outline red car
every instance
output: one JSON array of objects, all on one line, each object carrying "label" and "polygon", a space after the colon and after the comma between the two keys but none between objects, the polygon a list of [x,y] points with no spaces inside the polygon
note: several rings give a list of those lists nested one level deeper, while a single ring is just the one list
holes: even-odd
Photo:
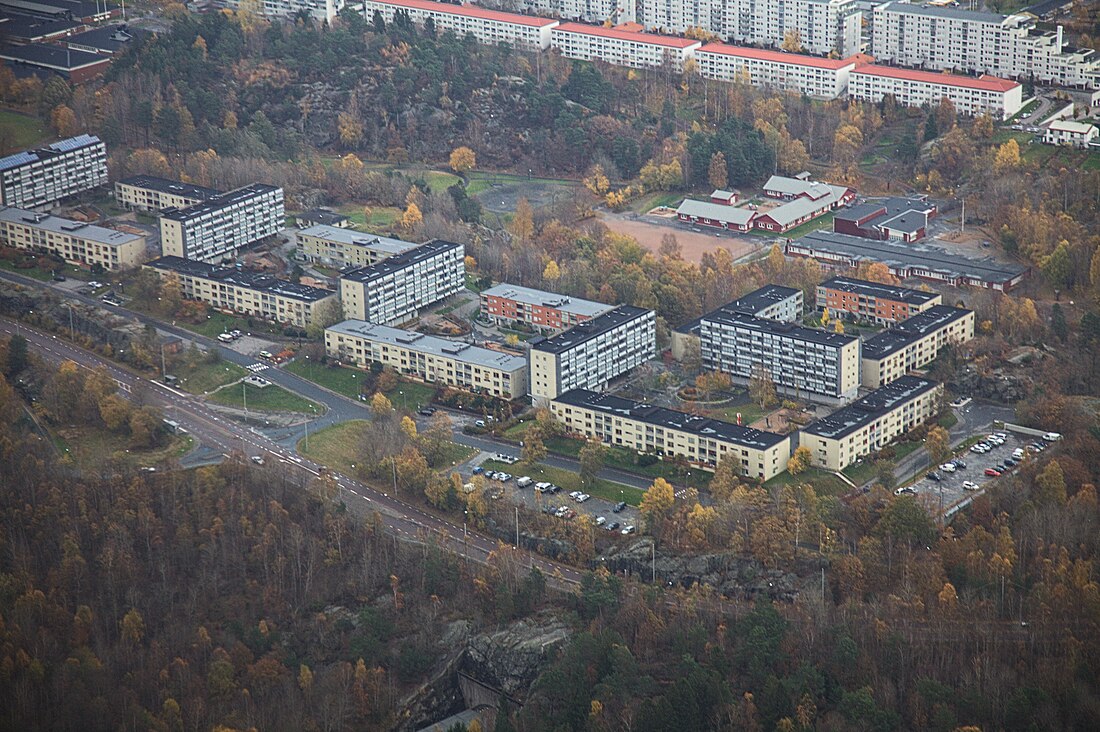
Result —
[{"label": "red car", "polygon": [[998,477],[1002,475],[1002,473],[994,468],[990,467],[984,471],[985,475],[993,477]]}]

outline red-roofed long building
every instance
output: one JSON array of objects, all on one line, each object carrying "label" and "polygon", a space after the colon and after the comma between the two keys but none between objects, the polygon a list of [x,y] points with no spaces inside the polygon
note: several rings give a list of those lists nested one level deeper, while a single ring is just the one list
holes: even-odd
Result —
[{"label": "red-roofed long building", "polygon": [[938,104],[941,98],[946,97],[953,103],[958,113],[973,116],[986,112],[998,119],[1008,119],[1023,106],[1022,87],[1018,82],[985,75],[978,77],[906,69],[877,65],[866,65],[858,68],[849,75],[849,95],[851,99],[878,103],[888,94],[892,94],[900,105],[911,107]]},{"label": "red-roofed long building", "polygon": [[364,17],[369,21],[377,10],[388,24],[392,22],[395,14],[399,11],[407,12],[411,20],[418,25],[422,25],[431,17],[438,32],[450,30],[460,37],[472,34],[480,43],[491,45],[506,43],[518,48],[533,50],[546,50],[551,42],[551,30],[560,24],[557,20],[491,10],[470,4],[457,5],[426,0],[365,0],[363,7]]},{"label": "red-roofed long building", "polygon": [[684,62],[702,45],[700,41],[622,29],[591,26],[575,23],[562,23],[551,30],[551,42],[567,58],[583,60],[601,60],[609,64],[638,68],[661,66],[667,61],[678,71],[682,70]]},{"label": "red-roofed long building", "polygon": [[766,87],[782,91],[793,91],[816,98],[833,99],[843,94],[847,87],[850,72],[858,66],[855,59],[837,60],[793,53],[736,46],[719,43],[708,43],[695,52],[699,73],[706,77],[723,81],[742,80],[756,87]]}]

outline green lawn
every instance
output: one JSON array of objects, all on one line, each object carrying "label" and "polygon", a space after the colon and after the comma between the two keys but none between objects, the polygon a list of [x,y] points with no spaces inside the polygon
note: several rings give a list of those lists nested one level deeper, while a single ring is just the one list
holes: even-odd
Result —
[{"label": "green lawn", "polygon": [[428,184],[429,188],[433,193],[438,194],[445,192],[450,187],[461,180],[456,174],[439,171],[427,171],[423,176]]},{"label": "green lawn", "polygon": [[812,484],[818,495],[840,496],[849,492],[852,488],[832,473],[818,468],[811,468],[795,477],[788,472],[784,472],[765,482],[765,488],[787,485],[791,485],[807,483]]},{"label": "green lawn", "polygon": [[208,397],[209,401],[226,406],[241,408],[247,406],[248,410],[294,412],[320,414],[323,410],[316,404],[276,385],[270,385],[262,389],[246,384],[239,386],[229,386]]},{"label": "green lawn", "polygon": [[6,154],[19,150],[33,147],[52,136],[45,122],[35,117],[8,110],[0,110],[0,129],[4,129],[4,135],[0,137],[3,143],[0,154]]},{"label": "green lawn", "polygon": [[437,391],[436,387],[427,384],[401,379],[398,386],[389,391],[385,392],[385,396],[389,399],[395,408],[407,411],[414,411],[431,403]]},{"label": "green lawn", "polygon": [[709,410],[709,415],[713,418],[737,424],[737,414],[741,413],[741,423],[746,426],[762,418],[765,414],[769,414],[771,410],[762,410],[757,403],[751,401],[731,406],[725,406],[717,409]]},{"label": "green lawn", "polygon": [[[179,326],[210,338],[215,338],[220,334],[236,329],[249,333],[262,333],[270,335],[282,335],[281,327],[258,318],[249,323],[247,318],[233,316],[212,310],[205,321],[197,323],[181,320],[175,323]],[[135,300],[130,306],[144,311],[153,312]]]},{"label": "green lawn", "polygon": [[193,394],[203,394],[212,391],[220,386],[238,381],[249,373],[246,369],[231,362],[223,361],[214,364],[202,363],[192,369],[181,363],[174,367],[172,373],[179,379],[179,387]]},{"label": "green lawn", "polygon": [[84,468],[101,465],[107,461],[118,460],[139,467],[154,466],[166,460],[179,458],[189,452],[195,442],[189,435],[165,435],[163,444],[150,450],[133,450],[129,448],[129,438],[102,428],[88,427],[65,427],[52,432],[53,442],[63,454],[63,459],[69,459]]},{"label": "green lawn", "polygon": [[495,184],[524,183],[538,183],[548,185],[566,186],[570,187],[578,185],[576,181],[561,179],[531,177],[506,173],[498,173],[482,171],[470,171],[466,174],[467,186],[466,192],[468,196],[475,197],[489,189]]},{"label": "green lawn", "polygon": [[301,377],[352,399],[356,399],[360,393],[360,386],[367,374],[352,368],[336,366],[326,366],[298,358],[284,365],[284,369]]},{"label": "green lawn", "polygon": [[[0,258],[0,268],[19,274],[26,277],[42,281],[49,281],[54,277],[55,268],[43,268],[39,267],[23,268],[16,267],[14,261]],[[55,272],[71,279],[77,279],[85,281],[90,280],[92,276],[89,271],[70,264],[57,264]]]},{"label": "green lawn", "polygon": [[583,485],[577,473],[541,464],[531,466],[521,463],[512,466],[493,460],[487,460],[482,465],[488,470],[500,470],[510,472],[516,475],[526,475],[538,482],[542,481],[554,483],[567,492],[579,490],[612,502],[624,501],[633,506],[639,505],[644,491],[633,487],[597,478],[591,485]]},{"label": "green lawn", "polygon": [[647,194],[635,199],[628,204],[629,209],[638,213],[645,213],[657,207],[663,206],[672,207],[678,204],[685,196],[681,193],[663,192]]},{"label": "green lawn", "polygon": [[389,229],[402,214],[400,209],[393,207],[370,206],[371,216],[369,222],[365,216],[363,206],[356,204],[348,204],[338,209],[340,213],[349,217],[356,228],[363,230],[378,230]]},{"label": "green lawn", "polygon": [[[365,436],[365,428],[369,423],[364,420],[354,420],[328,427],[311,434],[308,439],[308,449],[304,438],[299,442],[298,449],[305,455],[331,468],[350,475],[354,475],[361,455],[361,446]],[[478,452],[476,449],[450,442],[446,447],[436,465],[431,467],[441,470],[446,470],[454,464],[466,461]]]}]

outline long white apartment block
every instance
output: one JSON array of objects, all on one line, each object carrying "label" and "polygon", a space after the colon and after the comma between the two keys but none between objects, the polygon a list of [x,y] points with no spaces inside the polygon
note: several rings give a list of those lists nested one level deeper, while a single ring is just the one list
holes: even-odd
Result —
[{"label": "long white apartment block", "polygon": [[525,396],[527,389],[527,362],[523,357],[472,345],[468,343],[385,326],[359,320],[347,320],[325,329],[326,353],[333,358],[366,369],[373,361],[430,383],[438,383],[510,400]]},{"label": "long white apartment block", "polygon": [[872,54],[878,61],[933,70],[950,70],[985,74],[1075,87],[1096,88],[1100,70],[1100,61],[1093,50],[1071,48],[1066,45],[1061,26],[1053,30],[1041,30],[1034,15],[1023,13],[1009,15],[947,7],[935,7],[895,1],[876,6],[873,10]]},{"label": "long white apartment block", "polygon": [[[345,6],[345,0],[263,0],[258,6],[254,6],[259,13],[265,17],[270,18],[293,19],[304,13],[319,23],[323,22],[331,23]],[[240,8],[240,0],[224,0],[225,6],[235,10]]]},{"label": "long white apartment block", "polygon": [[944,96],[951,101],[958,113],[969,116],[987,113],[996,119],[1008,119],[1023,107],[1023,88],[1019,82],[986,75],[976,77],[875,65],[865,65],[854,70],[849,77],[848,91],[850,99],[878,103],[888,94],[892,94],[900,105],[910,107],[938,104]]},{"label": "long white apartment block", "polygon": [[333,266],[367,266],[416,248],[417,244],[391,238],[367,234],[351,229],[321,224],[317,224],[301,230],[297,234],[297,239],[303,255],[310,262]]},{"label": "long white apartment block", "polygon": [[422,308],[456,294],[464,289],[465,270],[464,266],[465,250],[463,244],[439,240],[433,240],[402,253],[344,274],[340,281],[340,293],[345,315],[350,318],[385,325],[396,324],[417,316]]},{"label": "long white apartment block", "polygon": [[771,88],[780,91],[792,91],[812,97],[824,99],[834,99],[844,94],[848,87],[850,73],[858,67],[854,59],[841,60],[717,43],[708,43],[694,53],[699,75],[722,81],[743,81],[755,87]]},{"label": "long white apartment block", "polygon": [[635,21],[636,3],[617,0],[489,0],[483,4],[504,9],[515,9],[527,13],[542,15],[559,18],[601,23],[609,20],[614,24]]},{"label": "long white apartment block", "polygon": [[551,29],[559,25],[557,20],[493,10],[470,4],[459,5],[428,0],[366,0],[362,7],[364,16],[369,22],[377,11],[387,23],[391,23],[397,11],[405,12],[414,23],[422,26],[430,17],[439,33],[448,29],[461,38],[472,34],[480,43],[492,45],[506,43],[529,50],[543,50],[549,47],[551,40]]},{"label": "long white apartment block", "polygon": [[566,58],[590,61],[600,60],[613,65],[637,68],[657,67],[669,64],[678,71],[682,71],[684,64],[701,45],[700,41],[618,28],[609,28],[572,23],[562,23],[551,30],[551,43]]},{"label": "long white apartment block", "polygon": [[46,207],[75,194],[106,184],[108,180],[106,147],[98,137],[85,134],[56,142],[39,149],[19,152],[0,159],[0,204],[29,209]]},{"label": "long white apartment block", "polygon": [[161,211],[159,222],[163,255],[216,263],[232,257],[240,249],[277,233],[284,228],[285,212],[283,188],[256,183],[208,199],[200,203],[183,208],[172,208]]},{"label": "long white apartment block", "polygon": [[145,260],[146,240],[143,236],[13,207],[0,207],[0,245],[56,255],[73,264],[92,266],[99,265],[108,271],[140,265]]},{"label": "long white apartment block", "polygon": [[571,389],[602,390],[611,381],[656,356],[656,317],[653,311],[628,305],[621,306],[577,325],[554,337],[532,342],[529,354],[531,394],[537,404],[544,404]]}]

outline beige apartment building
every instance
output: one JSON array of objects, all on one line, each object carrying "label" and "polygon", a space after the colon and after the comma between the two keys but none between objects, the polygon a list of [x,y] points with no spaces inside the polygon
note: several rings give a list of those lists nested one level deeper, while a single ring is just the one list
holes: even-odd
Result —
[{"label": "beige apartment building", "polygon": [[429,383],[437,383],[509,400],[520,398],[527,393],[527,362],[521,357],[461,342],[358,320],[347,320],[325,329],[325,343],[328,356],[364,369],[376,362]]},{"label": "beige apartment building", "polygon": [[395,239],[362,233],[348,228],[319,224],[298,231],[297,237],[302,253],[308,261],[329,266],[367,266],[414,249],[420,245]]},{"label": "beige apartment building", "polygon": [[696,465],[713,470],[721,459],[734,459],[739,466],[738,474],[764,482],[784,471],[791,454],[790,437],[666,408],[649,405],[625,398],[584,389],[575,389],[553,399],[549,405],[553,413],[569,432],[639,452],[684,459]]},{"label": "beige apartment building", "polygon": [[874,389],[898,379],[911,370],[922,367],[932,362],[946,345],[964,343],[974,338],[975,318],[974,311],[942,305],[937,305],[907,319],[893,328],[881,332],[863,342],[862,349],[861,382],[864,387]]},{"label": "beige apartment building", "polygon": [[145,265],[163,278],[174,276],[178,277],[184,298],[204,302],[220,310],[237,314],[258,317],[284,324],[304,328],[314,323],[323,304],[338,301],[336,292],[279,279],[267,274],[250,272],[167,255]]},{"label": "beige apartment building", "polygon": [[197,204],[219,195],[220,191],[214,189],[148,175],[136,175],[115,182],[114,196],[118,205],[128,210],[137,210],[149,212],[157,212],[166,208],[182,208]]},{"label": "beige apartment building", "polygon": [[875,453],[897,437],[929,420],[937,414],[943,388],[940,384],[913,376],[902,376],[853,403],[802,429],[798,436],[799,445],[810,449],[812,465],[833,471],[840,471],[860,458]]},{"label": "beige apartment building", "polygon": [[98,265],[109,271],[138,266],[145,260],[146,240],[143,236],[17,208],[0,208],[0,245],[57,255],[73,264],[91,266]]}]

